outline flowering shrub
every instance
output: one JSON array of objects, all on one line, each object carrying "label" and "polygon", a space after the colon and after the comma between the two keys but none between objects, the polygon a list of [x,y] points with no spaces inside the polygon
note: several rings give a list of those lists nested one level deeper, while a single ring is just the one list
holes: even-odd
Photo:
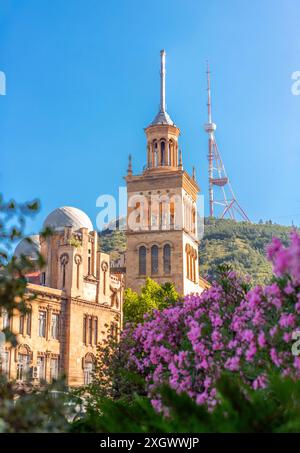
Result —
[{"label": "flowering shrub", "polygon": [[129,352],[129,363],[145,376],[149,395],[153,405],[159,412],[168,410],[163,405],[160,397],[159,390],[162,384],[167,384],[178,393],[186,393],[198,404],[206,404],[210,407],[215,406],[218,398],[215,383],[224,369],[239,375],[243,381],[255,389],[267,387],[267,372],[275,368],[283,374],[293,378],[300,378],[300,358],[292,355],[292,334],[300,324],[300,236],[293,231],[289,247],[284,247],[278,239],[274,238],[267,251],[268,259],[273,263],[274,279],[267,287],[260,286],[250,289],[248,282],[231,271],[226,273],[206,291],[200,295],[190,295],[175,305],[160,311],[156,310],[148,316],[144,324],[139,324],[133,332],[125,329],[123,339],[130,334],[134,341]]}]

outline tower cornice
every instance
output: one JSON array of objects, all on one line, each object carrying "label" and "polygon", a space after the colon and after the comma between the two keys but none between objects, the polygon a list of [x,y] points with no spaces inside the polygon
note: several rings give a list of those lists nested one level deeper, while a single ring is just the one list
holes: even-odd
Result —
[{"label": "tower cornice", "polygon": [[145,128],[144,129],[145,133],[148,134],[156,134],[156,133],[160,134],[164,134],[169,132],[179,137],[180,133],[180,129],[175,125],[165,124],[151,124]]},{"label": "tower cornice", "polygon": [[159,172],[145,171],[144,173],[137,175],[131,175],[125,178],[129,192],[139,192],[148,191],[152,189],[156,191],[159,190],[178,188],[182,187],[186,192],[190,194],[195,201],[200,190],[200,189],[196,181],[184,170],[170,170],[172,171]]}]

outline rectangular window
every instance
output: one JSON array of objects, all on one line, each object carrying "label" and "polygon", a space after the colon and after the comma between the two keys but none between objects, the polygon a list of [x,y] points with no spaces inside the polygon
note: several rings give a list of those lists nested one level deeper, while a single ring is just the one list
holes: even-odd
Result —
[{"label": "rectangular window", "polygon": [[59,333],[59,314],[55,313],[53,313],[51,319],[51,337],[54,339],[58,339]]},{"label": "rectangular window", "polygon": [[87,333],[86,329],[87,325],[86,324],[87,320],[87,316],[84,316],[83,319],[83,343],[86,344],[87,342]]},{"label": "rectangular window", "polygon": [[3,329],[9,328],[10,326],[10,320],[8,312],[6,309],[3,309],[2,312]]},{"label": "rectangular window", "polygon": [[93,329],[92,323],[92,319],[90,316],[88,321],[89,331],[89,344],[92,345],[92,327]]},{"label": "rectangular window", "polygon": [[93,363],[86,363],[84,367],[84,385],[88,385],[92,383],[93,378],[93,374],[94,370]]},{"label": "rectangular window", "polygon": [[45,286],[46,282],[46,274],[47,273],[43,272],[41,274],[41,285],[44,286]]},{"label": "rectangular window", "polygon": [[24,335],[24,329],[25,319],[25,315],[21,314],[19,320],[19,333],[22,335]]},{"label": "rectangular window", "polygon": [[31,311],[27,313],[26,320],[26,333],[29,337],[31,334],[31,315],[32,317]]},{"label": "rectangular window", "polygon": [[0,356],[0,372],[1,372],[8,376],[9,374],[9,353],[8,351],[4,351]]},{"label": "rectangular window", "polygon": [[26,354],[18,354],[17,376],[17,380],[21,380],[22,381],[27,379],[29,375],[30,365],[30,356]]},{"label": "rectangular window", "polygon": [[59,359],[57,358],[51,358],[50,365],[50,377],[51,381],[58,378],[59,368]]},{"label": "rectangular window", "polygon": [[46,312],[44,311],[40,311],[39,314],[39,336],[41,337],[45,337],[46,335]]},{"label": "rectangular window", "polygon": [[96,317],[94,320],[94,344],[97,345],[98,343],[98,320]]},{"label": "rectangular window", "polygon": [[45,357],[43,356],[39,356],[37,359],[38,376],[39,380],[45,380]]}]

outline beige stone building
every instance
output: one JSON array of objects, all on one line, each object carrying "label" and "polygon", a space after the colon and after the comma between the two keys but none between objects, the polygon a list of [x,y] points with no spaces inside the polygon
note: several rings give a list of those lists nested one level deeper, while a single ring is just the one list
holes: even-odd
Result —
[{"label": "beige stone building", "polygon": [[190,176],[183,168],[182,155],[178,145],[180,130],[171,119],[166,110],[165,101],[165,51],[161,51],[161,89],[160,110],[152,122],[145,130],[147,142],[146,153],[146,164],[141,175],[132,175],[131,155],[126,179],[128,199],[127,220],[126,285],[137,292],[145,282],[145,278],[149,276],[159,283],[170,281],[175,283],[177,291],[182,294],[199,293],[208,286],[206,281],[199,277],[198,243],[197,226],[197,198],[199,189],[194,175]]},{"label": "beige stone building", "polygon": [[[38,250],[46,260],[45,268],[28,275],[28,305],[31,311],[24,316],[17,313],[9,319],[6,312],[2,311],[0,318],[0,330],[9,326],[17,336],[18,344],[16,348],[6,345],[2,360],[2,368],[9,378],[21,381],[30,379],[34,382],[44,379],[49,381],[63,373],[67,376],[67,382],[71,387],[90,383],[99,341],[107,335],[108,327],[116,337],[122,322],[122,306],[124,285],[122,274],[112,275],[110,271],[110,256],[98,250],[98,236],[86,214],[76,208],[64,207],[55,210],[46,219],[43,226],[53,228],[53,234],[46,239],[34,235],[31,245],[24,239],[16,248],[15,257],[24,255],[35,261]],[[35,295],[34,299],[30,301],[30,295]]]},{"label": "beige stone building", "polygon": [[[24,316],[17,314],[9,319],[6,312],[0,313],[0,331],[8,326],[17,334],[18,344],[16,348],[6,345],[2,361],[2,368],[10,378],[22,381],[28,378],[36,382],[42,379],[49,381],[64,372],[71,387],[90,383],[99,341],[107,335],[108,327],[116,337],[122,325],[122,305],[126,271],[126,286],[138,292],[148,275],[159,283],[173,282],[180,294],[199,293],[209,286],[199,273],[197,222],[197,198],[199,190],[194,173],[191,177],[184,169],[178,143],[180,131],[168,115],[165,105],[165,52],[161,51],[161,96],[160,109],[154,120],[145,130],[147,142],[146,153],[146,165],[141,174],[133,176],[130,158],[126,180],[128,197],[127,216],[127,253],[110,267],[110,256],[99,250],[97,233],[86,214],[75,208],[65,207],[54,210],[45,220],[44,227],[51,227],[54,234],[46,238],[33,236],[30,244],[23,239],[14,253],[18,258],[23,254],[34,261],[38,250],[46,260],[45,268],[27,275],[28,281],[27,295],[30,312]],[[36,298],[30,300],[32,293]]]}]

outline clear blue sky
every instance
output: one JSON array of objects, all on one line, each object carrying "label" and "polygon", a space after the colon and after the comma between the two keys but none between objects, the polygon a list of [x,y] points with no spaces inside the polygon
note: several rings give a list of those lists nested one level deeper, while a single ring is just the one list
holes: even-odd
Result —
[{"label": "clear blue sky", "polygon": [[79,207],[88,213],[94,223],[98,211],[95,204],[97,196],[104,193],[116,194],[126,172],[128,154],[132,152],[134,172],[139,172],[145,162],[145,138],[143,130],[157,113],[159,98],[159,51],[164,47],[167,52],[167,104],[169,113],[181,130],[181,142],[185,168],[189,171],[195,165],[202,192],[207,196],[207,139],[202,127],[206,119],[205,62],[208,58],[212,67],[213,117],[218,126],[217,138],[224,162],[239,200],[252,220],[271,219],[279,223],[300,225],[299,171],[300,167],[300,98],[291,94],[291,74],[300,69],[300,0],[106,0],[0,0],[0,70],[5,72],[7,80],[7,96],[0,96],[0,192],[21,202],[38,196],[42,203],[42,210],[29,229],[38,231],[46,214],[58,206],[69,205]]}]

